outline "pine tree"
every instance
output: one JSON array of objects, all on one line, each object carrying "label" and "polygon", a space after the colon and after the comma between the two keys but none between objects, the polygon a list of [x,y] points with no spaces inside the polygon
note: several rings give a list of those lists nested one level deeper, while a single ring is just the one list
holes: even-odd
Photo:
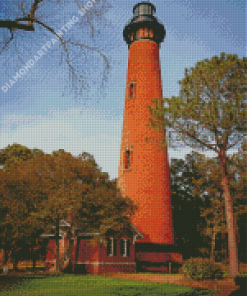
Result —
[{"label": "pine tree", "polygon": [[231,276],[234,277],[238,274],[238,259],[236,237],[234,231],[233,204],[230,189],[228,171],[228,157],[227,152],[241,143],[246,135],[247,111],[246,104],[247,82],[247,58],[239,59],[237,55],[234,55],[222,53],[220,57],[215,56],[210,59],[206,59],[197,63],[196,66],[189,69],[185,69],[185,77],[180,81],[181,89],[178,97],[166,98],[160,105],[159,100],[154,100],[154,106],[149,109],[152,116],[150,125],[158,130],[166,128],[169,129],[168,138],[174,142],[181,143],[195,147],[209,150],[215,152],[219,159],[221,174],[221,185],[224,199],[228,233],[228,241]]}]

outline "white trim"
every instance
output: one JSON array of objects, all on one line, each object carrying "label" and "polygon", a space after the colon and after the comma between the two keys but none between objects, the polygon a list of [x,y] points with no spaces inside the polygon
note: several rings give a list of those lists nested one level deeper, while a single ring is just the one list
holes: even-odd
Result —
[{"label": "white trim", "polygon": [[123,251],[122,257],[123,256],[124,257],[128,257],[127,251],[127,247],[128,241],[127,239],[123,239],[124,244],[123,248],[124,246]]},{"label": "white trim", "polygon": [[137,240],[144,238],[143,237],[143,235],[139,236],[140,235],[135,235],[133,240],[133,244],[135,244]]},{"label": "white trim", "polygon": [[[53,234],[41,234],[40,236],[45,238],[46,237],[54,237],[55,240],[56,236]],[[64,237],[60,232],[59,237],[59,239],[62,239]]]},{"label": "white trim", "polygon": [[113,257],[114,255],[114,238],[113,237],[109,237],[109,238],[111,242],[111,253],[106,255],[111,256]]},{"label": "white trim", "polygon": [[132,84],[136,84],[136,82],[137,84],[136,79],[132,80],[128,83],[128,87],[129,86]]},{"label": "white trim", "polygon": [[137,236],[141,236],[139,237],[144,238],[144,236],[131,222],[130,224],[133,229],[134,229],[137,234]]},{"label": "white trim", "polygon": [[129,151],[132,152],[134,147],[133,145],[129,145],[125,147],[125,151]]},{"label": "white trim", "polygon": [[[65,220],[60,220],[59,223],[59,227],[69,227],[72,225],[69,223]],[[56,226],[51,227],[54,228],[56,228]]]},{"label": "white trim", "polygon": [[101,234],[99,233],[78,233],[77,237],[78,236],[98,236]]}]

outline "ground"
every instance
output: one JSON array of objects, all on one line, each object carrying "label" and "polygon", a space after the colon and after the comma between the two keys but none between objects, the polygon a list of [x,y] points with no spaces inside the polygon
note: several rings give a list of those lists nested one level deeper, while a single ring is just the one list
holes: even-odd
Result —
[{"label": "ground", "polygon": [[[237,291],[238,288],[232,279],[226,278],[216,281],[212,280],[196,281],[185,277],[181,274],[176,274],[170,275],[166,274],[136,273],[109,273],[101,276],[110,277],[118,277],[142,281],[158,283],[167,283],[179,285],[184,286],[188,286],[197,288],[213,290],[217,289],[219,293],[217,296],[228,296],[235,290]],[[23,269],[18,271],[20,272],[15,272],[12,270],[13,266],[8,264],[9,271],[9,275],[13,274],[17,275],[32,274],[31,270],[32,262],[19,262],[18,268]],[[37,262],[37,268],[35,272],[37,274],[45,274],[45,265],[41,262]],[[247,273],[247,265],[241,265],[240,269],[242,273]],[[4,283],[0,281],[0,289]],[[0,275],[2,278],[5,275]]]},{"label": "ground", "polygon": [[207,289],[212,290],[218,289],[218,296],[228,296],[234,291],[238,289],[238,286],[236,286],[233,279],[226,278],[221,280],[206,280],[198,281],[183,277],[185,276],[183,275],[173,275],[151,274],[138,274],[116,273],[110,273],[105,275],[106,276],[117,277],[121,277],[131,279],[151,282],[162,283],[170,283],[174,284],[187,286]]}]

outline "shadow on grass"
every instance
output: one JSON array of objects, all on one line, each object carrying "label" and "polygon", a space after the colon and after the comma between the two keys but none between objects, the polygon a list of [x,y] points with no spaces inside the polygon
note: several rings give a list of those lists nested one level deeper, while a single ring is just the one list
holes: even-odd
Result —
[{"label": "shadow on grass", "polygon": [[44,275],[36,274],[27,274],[25,275],[0,275],[0,295],[3,295],[1,294],[3,290],[8,290],[8,288],[16,288],[16,289],[20,288],[35,279],[44,279],[48,277],[56,277],[61,275],[55,274]]}]

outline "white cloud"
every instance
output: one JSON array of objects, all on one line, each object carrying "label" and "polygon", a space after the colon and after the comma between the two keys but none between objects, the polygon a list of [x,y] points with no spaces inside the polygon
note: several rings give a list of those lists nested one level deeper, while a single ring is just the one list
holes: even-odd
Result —
[{"label": "white cloud", "polygon": [[[118,174],[119,157],[122,128],[122,120],[116,119],[110,116],[110,113],[97,111],[93,108],[89,109],[79,108],[69,108],[65,110],[57,110],[53,109],[46,115],[22,115],[14,114],[6,115],[2,120],[2,127],[0,130],[0,150],[10,144],[17,143],[32,148],[37,148],[42,149],[45,153],[50,153],[55,150],[62,149],[70,152],[76,156],[80,154],[84,151],[94,155],[96,161],[103,171],[108,172],[111,178],[116,178]],[[173,158],[182,159],[193,150],[188,147],[176,150],[172,149],[168,150],[169,159]],[[214,157],[217,155],[212,152],[197,151],[200,153],[204,153],[209,157]]]},{"label": "white cloud", "polygon": [[114,120],[106,113],[99,113],[92,109],[88,110],[81,108],[70,108],[66,110],[50,110],[49,115],[19,115],[15,114],[3,116],[0,137],[1,149],[10,144],[16,143],[24,145],[30,148],[37,148],[42,149],[45,153],[50,153],[55,150],[62,149],[70,152],[74,155],[78,155],[83,151],[87,152],[93,155],[102,170],[108,172],[111,178],[117,177],[121,134],[121,128],[122,122]]}]

